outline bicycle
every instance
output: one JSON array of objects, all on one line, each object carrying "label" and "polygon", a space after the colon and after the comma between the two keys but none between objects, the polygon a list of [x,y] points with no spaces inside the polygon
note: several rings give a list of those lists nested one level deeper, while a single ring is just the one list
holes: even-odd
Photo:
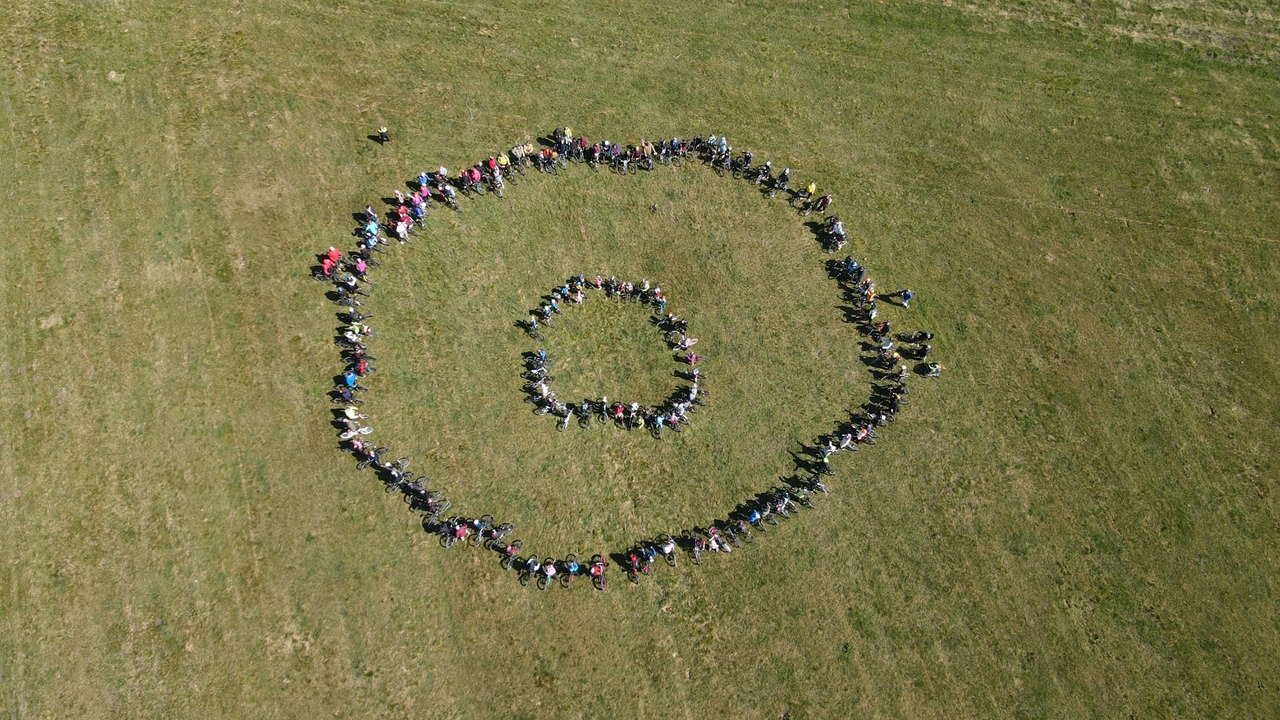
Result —
[{"label": "bicycle", "polygon": [[362,470],[366,469],[379,462],[380,456],[389,450],[385,447],[376,447],[365,452],[366,459],[357,463],[357,469]]},{"label": "bicycle", "polygon": [[802,488],[797,490],[798,504],[810,509],[816,509],[814,504],[810,492],[807,488]]},{"label": "bicycle", "polygon": [[536,556],[532,555],[525,559],[524,566],[520,571],[519,581],[522,586],[526,586],[534,581],[541,568],[541,563]]},{"label": "bicycle", "polygon": [[607,586],[606,574],[608,563],[601,555],[597,554],[591,558],[589,570],[588,571],[592,578],[593,587],[600,591],[605,591]]},{"label": "bicycle", "polygon": [[479,548],[484,540],[485,531],[491,526],[494,521],[493,515],[485,514],[473,521],[472,526],[474,529],[468,541],[471,546]]},{"label": "bicycle", "polygon": [[489,536],[482,541],[482,546],[487,549],[496,549],[497,545],[514,530],[514,526],[509,523],[502,523],[489,530]]},{"label": "bicycle", "polygon": [[701,556],[706,547],[706,542],[705,538],[699,537],[695,531],[686,530],[682,532],[682,539],[689,545],[694,565],[700,565]]},{"label": "bicycle", "polygon": [[557,562],[555,558],[551,557],[547,557],[542,563],[541,568],[541,572],[535,580],[535,586],[540,590],[546,591],[553,583],[557,572]]},{"label": "bicycle", "polygon": [[563,589],[571,589],[573,578],[582,573],[582,567],[578,562],[576,554],[569,553],[561,563],[563,570],[560,576],[560,583]]},{"label": "bicycle", "polygon": [[[441,524],[438,532],[440,535],[440,544],[445,548],[451,548],[460,539],[465,538],[466,534],[465,530],[466,526],[460,518],[455,517],[451,517]],[[461,538],[457,532],[462,529]]]},{"label": "bicycle", "polygon": [[504,546],[500,551],[504,556],[499,565],[505,570],[510,570],[515,562],[518,558],[518,554],[523,545],[523,540],[516,540]]},{"label": "bicycle", "polygon": [[668,565],[673,568],[677,567],[678,563],[678,545],[674,537],[669,534],[665,533],[655,537],[655,545],[660,551]]}]

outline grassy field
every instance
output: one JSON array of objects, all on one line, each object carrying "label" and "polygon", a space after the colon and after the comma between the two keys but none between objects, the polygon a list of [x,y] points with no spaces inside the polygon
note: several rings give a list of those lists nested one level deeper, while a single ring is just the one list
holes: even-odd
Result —
[{"label": "grassy field", "polygon": [[[1274,6],[985,2],[962,9],[927,3],[541,4],[232,2],[9,2],[0,17],[4,284],[0,366],[9,384],[0,407],[0,717],[744,717],[1271,717],[1280,713],[1277,312],[1280,144]],[[834,495],[752,549],[628,586],[615,572],[609,593],[523,589],[485,553],[437,547],[407,511],[337,449],[324,393],[337,367],[333,310],[306,272],[316,253],[349,237],[351,214],[438,162],[453,167],[564,123],[594,139],[717,132],[831,189],[860,256],[883,288],[913,287],[920,298],[893,320],[934,331],[943,380],[914,383],[911,405],[874,449],[838,461]],[[790,453],[867,396],[869,381],[812,237],[788,207],[698,167],[625,179],[576,167],[444,215],[410,248],[393,248],[375,291],[380,372],[370,382],[379,440],[412,455],[463,513],[494,512],[547,554],[600,552],[638,536],[708,521],[789,469]],[[690,431],[662,442],[601,428],[559,434],[521,402],[516,357],[530,346],[513,326],[540,293],[573,272],[656,277],[697,330],[715,398]],[[550,342],[572,367],[564,382],[649,393],[671,381],[662,348],[634,334],[644,316],[602,306],[574,316]],[[386,123],[395,140],[382,149],[365,138]]]}]

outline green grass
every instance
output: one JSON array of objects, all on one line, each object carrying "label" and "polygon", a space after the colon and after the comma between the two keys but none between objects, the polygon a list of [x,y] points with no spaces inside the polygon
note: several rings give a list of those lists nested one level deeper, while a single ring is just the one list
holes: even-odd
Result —
[{"label": "green grass", "polygon": [[[44,3],[10,4],[0,16],[4,251],[0,466],[0,717],[1114,717],[1265,717],[1277,715],[1277,406],[1277,130],[1273,8],[1101,6],[1079,15],[1056,3],[988,3],[962,10],[923,4],[543,5],[221,3]],[[894,318],[935,331],[944,380],[914,385],[911,405],[878,446],[839,463],[832,498],[747,551],[601,592],[530,592],[478,552],[439,549],[407,512],[336,449],[323,392],[336,367],[333,309],[305,273],[315,253],[346,238],[352,213],[426,167],[459,163],[563,123],[594,138],[719,133],[826,186],[881,286],[912,286],[920,299]],[[627,179],[575,169],[512,188],[507,202],[476,201],[387,262],[375,298],[380,370],[369,398],[380,440],[413,456],[464,512],[494,512],[546,553],[599,551],[635,537],[707,520],[787,470],[788,448],[825,430],[868,390],[819,253],[793,213],[701,168]],[[705,347],[714,402],[687,433],[659,442],[602,428],[558,434],[520,402],[517,356],[530,345],[511,324],[566,273],[599,273],[658,278]],[[614,379],[637,394],[668,380],[665,353],[632,333],[645,318],[586,310],[553,338],[586,387]],[[385,122],[396,140],[383,149],[363,138]],[[632,366],[597,357],[619,342]]]}]

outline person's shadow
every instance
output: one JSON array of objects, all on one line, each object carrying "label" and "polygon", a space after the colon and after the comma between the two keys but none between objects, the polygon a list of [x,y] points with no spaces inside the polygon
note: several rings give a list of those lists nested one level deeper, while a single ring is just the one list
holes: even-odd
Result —
[{"label": "person's shadow", "polygon": [[383,145],[383,141],[380,135],[375,133],[367,136],[367,139],[378,144],[381,146]]}]

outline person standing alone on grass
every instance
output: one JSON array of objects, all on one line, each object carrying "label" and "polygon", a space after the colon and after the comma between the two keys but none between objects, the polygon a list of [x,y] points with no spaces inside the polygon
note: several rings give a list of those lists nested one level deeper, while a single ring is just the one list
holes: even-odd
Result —
[{"label": "person standing alone on grass", "polygon": [[378,141],[380,145],[384,145],[390,141],[388,128],[385,126],[381,126],[379,130]]}]

